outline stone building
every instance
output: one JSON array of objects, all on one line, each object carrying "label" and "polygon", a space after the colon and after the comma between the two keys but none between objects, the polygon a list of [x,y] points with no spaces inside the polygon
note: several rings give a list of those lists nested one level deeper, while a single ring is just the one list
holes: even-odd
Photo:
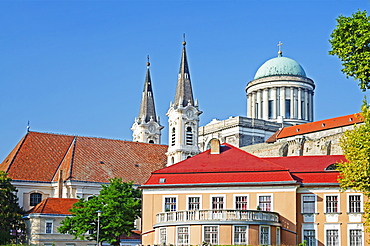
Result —
[{"label": "stone building", "polygon": [[327,155],[339,155],[343,154],[340,144],[340,139],[345,131],[350,130],[357,124],[361,124],[362,120],[359,114],[353,114],[344,116],[293,126],[282,128],[273,135],[264,143],[242,147],[243,150],[260,157],[298,156]]},{"label": "stone building", "polygon": [[300,124],[314,121],[313,100],[315,85],[313,80],[307,77],[305,72],[301,65],[294,60],[283,56],[280,50],[278,56],[265,62],[257,71],[253,80],[249,82],[246,88],[247,96],[247,117],[261,119],[276,122],[281,122],[282,118],[286,122],[294,124]]},{"label": "stone building", "polygon": [[283,56],[280,50],[278,56],[267,61],[257,70],[253,80],[248,83],[246,87],[247,103],[247,117],[239,116],[220,121],[215,119],[208,124],[199,128],[199,145],[201,150],[206,150],[209,146],[211,139],[218,139],[222,142],[228,143],[237,147],[241,147],[265,142],[265,141],[280,128],[314,121],[314,116],[313,98],[315,86],[314,81],[306,76],[306,73],[300,64],[294,60]]}]

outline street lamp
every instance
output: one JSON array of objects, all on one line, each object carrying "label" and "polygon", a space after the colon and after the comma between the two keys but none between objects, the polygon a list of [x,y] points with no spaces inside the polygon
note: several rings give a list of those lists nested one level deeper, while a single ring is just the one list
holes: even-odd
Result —
[{"label": "street lamp", "polygon": [[99,236],[100,222],[100,218],[102,211],[99,210],[97,211],[96,212],[98,216],[97,232],[97,246],[99,246],[100,245],[99,240]]}]

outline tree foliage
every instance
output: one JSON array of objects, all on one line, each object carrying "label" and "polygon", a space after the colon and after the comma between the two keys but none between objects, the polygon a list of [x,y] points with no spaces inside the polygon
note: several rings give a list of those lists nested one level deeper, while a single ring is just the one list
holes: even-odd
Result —
[{"label": "tree foliage", "polygon": [[20,234],[24,232],[25,227],[22,221],[23,210],[19,207],[18,203],[18,199],[15,194],[17,191],[15,187],[11,183],[11,177],[10,179],[4,171],[0,171],[0,231],[0,245],[2,245],[13,242],[19,238]]},{"label": "tree foliage", "polygon": [[[343,191],[350,189],[357,191],[363,192],[366,197],[370,198],[370,126],[370,108],[365,99],[362,106],[362,113],[357,115],[365,123],[354,126],[356,127],[352,130],[346,131],[341,139],[341,145],[344,154],[348,162],[337,163],[337,169],[340,173],[339,180],[340,186]],[[370,199],[365,203],[365,212],[364,217],[365,221],[365,225],[370,226]]]},{"label": "tree foliage", "polygon": [[359,10],[350,17],[346,17],[341,15],[337,18],[337,25],[331,35],[331,39],[328,41],[331,43],[332,49],[329,53],[331,55],[336,55],[341,60],[343,68],[341,71],[348,77],[353,77],[354,79],[359,81],[359,85],[362,90],[370,89],[370,16],[367,16],[367,12]]},{"label": "tree foliage", "polygon": [[[98,216],[97,211],[102,211],[99,221],[100,221],[99,240],[100,242],[105,241],[114,245],[119,245],[119,237],[123,234],[130,235],[132,230],[134,229],[134,221],[139,217],[141,209],[141,191],[133,187],[133,182],[124,183],[121,178],[115,178],[110,180],[110,184],[102,186],[99,196],[94,196],[88,200],[81,199],[70,209],[72,216],[68,217],[61,222],[62,226],[58,228],[59,232],[66,234],[74,235],[75,238],[91,240],[96,240],[97,236]],[[90,235],[88,231],[92,232]]]}]

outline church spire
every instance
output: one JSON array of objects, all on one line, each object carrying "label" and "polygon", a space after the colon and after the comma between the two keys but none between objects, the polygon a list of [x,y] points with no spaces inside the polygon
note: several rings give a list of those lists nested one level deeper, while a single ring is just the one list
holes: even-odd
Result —
[{"label": "church spire", "polygon": [[180,68],[178,78],[174,103],[171,103],[167,113],[169,125],[169,146],[166,154],[168,158],[168,166],[193,156],[199,153],[198,140],[199,115],[203,112],[199,110],[197,101],[194,102],[189,70],[186,52],[186,48],[185,35],[184,38]]},{"label": "church spire", "polygon": [[157,119],[155,109],[153,94],[152,85],[151,86],[150,66],[149,57],[148,55],[147,69],[142,96],[142,97],[139,114],[138,119],[146,123],[150,121],[152,118],[152,120],[157,122]]},{"label": "church spire", "polygon": [[164,127],[159,124],[159,117],[157,118],[155,110],[154,100],[152,86],[151,81],[150,70],[149,55],[148,57],[147,68],[146,75],[144,83],[144,88],[142,93],[142,97],[139,114],[131,128],[133,132],[133,141],[138,142],[151,143],[160,144],[161,140],[161,131]]},{"label": "church spire", "polygon": [[182,54],[179,72],[178,76],[178,80],[177,84],[175,97],[174,102],[175,105],[184,107],[188,105],[189,103],[194,106],[194,102],[192,89],[188,64],[186,50],[186,46],[185,35],[184,33],[184,38],[183,45]]}]

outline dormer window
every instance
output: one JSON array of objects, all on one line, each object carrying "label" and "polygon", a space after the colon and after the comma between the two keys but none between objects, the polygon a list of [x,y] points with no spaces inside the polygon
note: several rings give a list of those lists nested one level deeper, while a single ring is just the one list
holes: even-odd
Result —
[{"label": "dormer window", "polygon": [[337,169],[337,165],[338,164],[334,163],[330,165],[326,168],[325,167],[325,171],[335,171]]},{"label": "dormer window", "polygon": [[42,198],[42,194],[40,193],[31,193],[30,196],[30,206],[34,206],[41,202]]}]

